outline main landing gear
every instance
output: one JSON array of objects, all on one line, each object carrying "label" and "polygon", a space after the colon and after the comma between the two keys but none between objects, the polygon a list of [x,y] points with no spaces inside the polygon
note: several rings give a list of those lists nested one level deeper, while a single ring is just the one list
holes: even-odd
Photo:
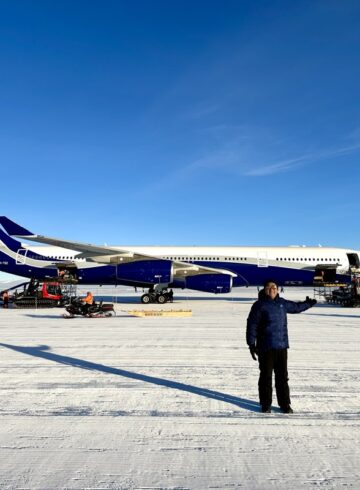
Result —
[{"label": "main landing gear", "polygon": [[150,289],[148,293],[142,295],[141,297],[141,301],[143,304],[156,303],[163,304],[167,302],[173,302],[173,292],[172,290],[168,291],[167,289],[157,290],[152,290]]}]

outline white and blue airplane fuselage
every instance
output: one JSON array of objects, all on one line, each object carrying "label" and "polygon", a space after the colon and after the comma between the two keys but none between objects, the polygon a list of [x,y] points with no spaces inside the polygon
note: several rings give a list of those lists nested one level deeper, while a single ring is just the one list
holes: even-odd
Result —
[{"label": "white and blue airplane fuselage", "polygon": [[[274,280],[280,285],[297,285],[310,286],[319,281],[335,283],[351,283],[352,274],[360,271],[360,251],[343,248],[293,246],[283,247],[241,247],[221,246],[217,247],[137,246],[100,246],[35,235],[5,217],[0,217],[0,223],[5,231],[0,230],[0,270],[20,276],[41,279],[58,276],[61,269],[68,269],[80,284],[95,284],[128,285],[136,287],[186,288],[216,293],[225,293],[231,291],[232,287],[260,285],[270,278]],[[20,243],[14,236],[49,245],[35,246]]]}]

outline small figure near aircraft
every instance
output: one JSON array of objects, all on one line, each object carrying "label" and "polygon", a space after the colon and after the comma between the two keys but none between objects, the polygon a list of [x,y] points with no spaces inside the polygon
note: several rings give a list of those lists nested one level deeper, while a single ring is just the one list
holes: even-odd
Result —
[{"label": "small figure near aircraft", "polygon": [[65,305],[65,308],[68,314],[63,314],[64,318],[73,318],[76,316],[81,316],[91,318],[100,318],[116,316],[116,312],[112,303],[104,303],[101,301],[97,304],[94,300],[91,304],[87,304],[85,309],[83,299],[76,297],[70,300],[68,304]]}]

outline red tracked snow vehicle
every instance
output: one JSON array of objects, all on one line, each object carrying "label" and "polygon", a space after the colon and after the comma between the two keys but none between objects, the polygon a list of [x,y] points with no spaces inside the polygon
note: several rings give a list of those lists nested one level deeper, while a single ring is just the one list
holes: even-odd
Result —
[{"label": "red tracked snow vehicle", "polygon": [[16,291],[12,297],[13,308],[44,308],[62,306],[68,298],[64,296],[59,282],[42,282],[32,279],[29,283],[25,284],[23,291],[20,292]]}]

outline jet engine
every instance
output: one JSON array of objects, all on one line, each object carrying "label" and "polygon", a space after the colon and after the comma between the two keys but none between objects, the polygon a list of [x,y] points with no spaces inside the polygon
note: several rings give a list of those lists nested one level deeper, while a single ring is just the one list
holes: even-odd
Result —
[{"label": "jet engine", "polygon": [[198,275],[190,276],[186,278],[186,287],[190,289],[218,294],[219,293],[229,293],[232,288],[233,279],[230,275],[222,274],[202,274]]},{"label": "jet engine", "polygon": [[169,260],[155,260],[141,260],[122,264],[117,266],[117,279],[127,281],[152,284],[162,283],[169,284],[172,280],[172,262]]}]

